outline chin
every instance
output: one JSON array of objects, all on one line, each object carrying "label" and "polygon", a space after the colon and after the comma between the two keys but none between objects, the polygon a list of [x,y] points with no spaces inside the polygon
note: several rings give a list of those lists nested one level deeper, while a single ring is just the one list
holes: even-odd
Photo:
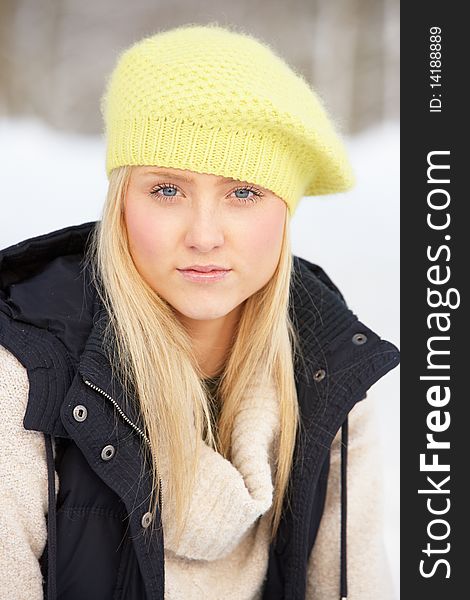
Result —
[{"label": "chin", "polygon": [[187,318],[190,318],[194,320],[205,321],[213,320],[224,317],[228,314],[229,311],[219,312],[210,311],[204,310],[199,311],[190,311],[186,314]]},{"label": "chin", "polygon": [[186,318],[190,319],[203,321],[212,320],[226,316],[230,312],[231,308],[223,308],[219,307],[211,309],[206,305],[198,307],[193,305],[189,307],[178,307],[175,309],[177,314]]}]

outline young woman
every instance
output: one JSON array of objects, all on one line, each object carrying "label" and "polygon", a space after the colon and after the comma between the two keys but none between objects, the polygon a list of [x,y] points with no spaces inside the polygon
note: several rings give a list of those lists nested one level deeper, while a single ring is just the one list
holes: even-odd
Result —
[{"label": "young woman", "polygon": [[183,26],[145,38],[121,53],[101,102],[106,129],[109,188],[101,220],[69,227],[22,242],[0,252],[0,457],[2,473],[0,586],[7,598],[114,599],[339,599],[363,600],[392,597],[382,542],[375,426],[367,390],[400,361],[397,348],[364,325],[348,308],[338,288],[320,267],[290,253],[289,222],[301,197],[347,190],[354,182],[344,148],[315,92],[270,47],[249,35],[212,24]]}]

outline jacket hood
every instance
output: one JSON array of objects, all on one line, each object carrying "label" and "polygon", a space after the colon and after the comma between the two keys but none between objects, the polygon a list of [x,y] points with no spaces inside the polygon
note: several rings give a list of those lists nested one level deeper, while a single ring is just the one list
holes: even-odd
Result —
[{"label": "jacket hood", "polygon": [[80,351],[87,339],[92,322],[95,294],[89,279],[89,275],[80,262],[83,257],[87,239],[95,222],[89,222],[81,225],[68,227],[22,241],[0,251],[0,311],[16,322],[25,323],[50,332],[64,344],[73,359],[78,360]]},{"label": "jacket hood", "polygon": [[[77,371],[83,376],[102,384],[110,395],[122,393],[112,373],[103,340],[108,316],[91,278],[89,268],[83,261],[89,237],[98,222],[93,221],[64,228],[23,241],[0,251],[0,342],[16,355],[27,369],[35,391],[40,397],[32,406],[41,407],[39,415],[27,412],[24,421],[25,427],[60,434],[64,432],[60,419],[60,407]],[[367,388],[399,363],[399,351],[394,345],[371,330],[348,308],[341,293],[322,268],[298,256],[294,256],[294,272],[291,288],[290,316],[296,330],[300,348],[294,357],[294,369],[302,418],[315,422],[314,416],[321,416],[331,433],[335,432],[353,404],[363,398]],[[338,396],[337,405],[329,401],[333,391]],[[318,401],[310,400],[312,387]],[[55,372],[52,382],[48,374]]]}]

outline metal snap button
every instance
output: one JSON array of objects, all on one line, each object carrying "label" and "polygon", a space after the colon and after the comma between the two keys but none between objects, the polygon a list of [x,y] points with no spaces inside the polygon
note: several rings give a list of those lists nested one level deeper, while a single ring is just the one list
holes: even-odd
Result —
[{"label": "metal snap button", "polygon": [[73,417],[74,417],[76,421],[80,422],[84,421],[87,417],[87,408],[82,405],[78,405],[74,407],[73,412]]},{"label": "metal snap button", "polygon": [[148,512],[144,514],[141,521],[142,527],[146,528],[151,524],[153,517],[152,513],[150,512]]},{"label": "metal snap button", "polygon": [[367,342],[367,336],[363,333],[355,333],[352,338],[352,342],[356,345],[361,345]]},{"label": "metal snap button", "polygon": [[315,381],[319,381],[323,380],[326,375],[326,371],[323,369],[318,369],[314,374],[313,376]]},{"label": "metal snap button", "polygon": [[115,453],[115,449],[113,445],[106,445],[102,450],[101,454],[101,458],[104,460],[109,460],[113,457]]}]

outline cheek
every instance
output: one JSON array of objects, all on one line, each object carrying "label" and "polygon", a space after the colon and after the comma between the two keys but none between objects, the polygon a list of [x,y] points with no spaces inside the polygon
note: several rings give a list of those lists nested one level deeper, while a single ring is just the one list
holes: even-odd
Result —
[{"label": "cheek", "polygon": [[156,218],[154,211],[150,210],[144,203],[131,201],[126,203],[125,214],[125,220],[131,253],[134,258],[143,259],[152,257],[162,251],[162,241],[166,238],[162,234],[165,228],[164,224],[160,220]]},{"label": "cheek", "polygon": [[262,261],[271,265],[273,262],[277,264],[281,246],[284,224],[285,212],[282,207],[279,210],[271,211],[267,214],[263,215],[261,219],[252,223],[247,231],[245,238],[246,255],[256,262]]}]

